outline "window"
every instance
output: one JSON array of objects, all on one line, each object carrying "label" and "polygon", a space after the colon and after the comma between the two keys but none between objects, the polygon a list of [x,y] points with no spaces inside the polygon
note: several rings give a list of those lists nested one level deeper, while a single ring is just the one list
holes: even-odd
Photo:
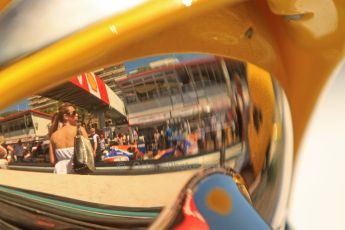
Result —
[{"label": "window", "polygon": [[156,77],[154,78],[159,78],[163,76],[163,74],[162,73],[158,73],[154,75]]},{"label": "window", "polygon": [[181,84],[182,82],[182,91],[184,92],[189,89],[188,85],[190,84],[190,79],[187,72],[185,68],[183,67],[184,68],[180,68],[176,70],[178,75],[178,80]]},{"label": "window", "polygon": [[164,87],[163,86],[165,82],[164,79],[158,79],[160,80],[156,80],[157,86],[159,90],[160,87]]},{"label": "window", "polygon": [[140,79],[133,80],[133,84],[135,85],[142,82],[142,78],[138,78]]},{"label": "window", "polygon": [[180,92],[178,85],[177,84],[175,85],[170,85],[170,91],[172,95],[177,94],[181,93]]},{"label": "window", "polygon": [[32,128],[33,126],[32,118],[31,115],[25,115],[24,118],[23,123],[25,128],[25,126],[28,128]]},{"label": "window", "polygon": [[116,69],[116,66],[110,66],[112,67],[108,67],[104,69],[104,72],[107,72],[112,71]]},{"label": "window", "polygon": [[223,73],[220,65],[218,63],[216,64],[212,66],[214,66],[214,70],[217,83],[224,83],[225,81]]},{"label": "window", "polygon": [[165,83],[164,79],[158,79],[157,81],[156,79],[157,86],[160,96],[168,96],[169,94],[169,93],[166,82]]},{"label": "window", "polygon": [[203,86],[201,75],[199,71],[199,70],[198,66],[194,66],[191,72],[192,72],[193,79],[195,83],[196,88],[202,88]]},{"label": "window", "polygon": [[126,98],[126,103],[128,104],[132,104],[137,102],[137,98],[135,94],[134,93],[126,95],[125,100]]},{"label": "window", "polygon": [[148,99],[147,92],[146,94],[145,84],[142,83],[137,85],[136,84],[135,88],[137,95],[140,101],[144,101]]},{"label": "window", "polygon": [[180,90],[179,83],[175,77],[176,76],[170,76],[170,77],[166,79],[168,85],[170,90],[171,95],[178,94],[180,93]]},{"label": "window", "polygon": [[211,85],[210,84],[210,78],[209,73],[207,69],[207,66],[205,65],[201,65],[200,67],[201,77],[202,81],[203,81],[205,86]]},{"label": "window", "polygon": [[158,96],[157,86],[156,85],[154,81],[150,81],[145,83],[145,87],[147,91],[148,96],[150,99],[157,98]]},{"label": "window", "polygon": [[124,87],[132,85],[131,84],[131,82],[129,81],[125,82],[118,84],[121,86],[119,87]]},{"label": "window", "polygon": [[151,80],[153,80],[152,76],[147,76],[149,77],[145,77],[144,80],[145,82]]}]

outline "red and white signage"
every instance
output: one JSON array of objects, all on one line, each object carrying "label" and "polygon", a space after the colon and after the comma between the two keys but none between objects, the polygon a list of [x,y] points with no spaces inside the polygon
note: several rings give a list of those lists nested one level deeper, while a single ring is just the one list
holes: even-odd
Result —
[{"label": "red and white signage", "polygon": [[88,72],[90,73],[85,73],[77,76],[71,79],[70,81],[77,86],[83,89],[92,94],[103,101],[104,102],[109,105],[109,98],[105,83],[98,77],[93,74],[95,73]]},{"label": "red and white signage", "polygon": [[84,73],[75,77],[74,77],[69,81],[71,82],[75,85],[81,88],[95,96],[111,107],[113,108],[123,115],[126,116],[126,112],[124,103],[98,76],[94,75],[94,73],[90,72],[86,73]]}]

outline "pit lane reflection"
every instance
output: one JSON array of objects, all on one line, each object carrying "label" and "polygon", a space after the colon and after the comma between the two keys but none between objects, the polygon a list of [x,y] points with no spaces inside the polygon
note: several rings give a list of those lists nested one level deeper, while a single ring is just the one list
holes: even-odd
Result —
[{"label": "pit lane reflection", "polygon": [[[125,107],[126,112],[125,116],[113,115],[110,109],[100,105],[89,105],[98,102],[86,103],[77,98],[83,94],[77,92],[74,98],[70,92],[71,86],[65,84],[42,94],[42,95],[76,104],[90,112],[90,116],[85,120],[85,111],[80,118],[84,126],[89,133],[91,142],[94,134],[90,131],[95,129],[97,134],[97,155],[95,160],[101,174],[110,171],[129,174],[179,170],[193,168],[215,166],[220,165],[234,168],[242,172],[248,184],[252,184],[270,159],[269,151],[273,127],[275,98],[272,79],[268,73],[250,64],[230,59],[205,54],[201,55],[194,54],[192,59],[185,61],[180,61],[176,58],[165,58],[140,67],[125,77],[116,80],[115,92]],[[106,82],[109,77],[109,70],[114,71],[118,66],[111,69],[109,67],[75,77],[79,81],[85,79],[92,89],[93,79],[100,77]],[[24,158],[24,163],[35,163],[35,157],[28,153]],[[102,117],[97,121],[95,114]],[[122,166],[120,170],[115,166]],[[45,157],[43,161],[50,160]],[[153,165],[160,164],[158,168]],[[101,167],[107,167],[101,171]]]},{"label": "pit lane reflection", "polygon": [[[64,90],[57,89],[41,94],[63,101],[69,101],[87,109],[81,117],[86,130],[96,129],[100,138],[98,146],[102,147],[97,153],[95,175],[152,174],[221,166],[232,168],[242,176],[250,194],[254,206],[268,223],[274,223],[279,216],[275,209],[287,199],[285,194],[288,190],[291,173],[291,126],[287,102],[279,85],[267,72],[257,66],[228,58],[209,55],[196,55],[192,60],[180,61],[176,58],[172,60],[166,60],[138,68],[127,76],[116,80],[115,92],[125,107],[125,114],[116,112],[116,108],[109,109],[109,106],[93,106],[86,102],[76,100],[66,91],[71,91],[70,85],[63,85]],[[26,166],[31,165],[33,171],[53,171],[48,167],[40,167],[32,161],[18,163],[9,164],[9,169],[28,170]],[[116,72],[116,68],[107,67],[88,74],[78,76],[76,80],[99,76],[106,82],[109,71]],[[99,121],[94,123],[94,118],[90,114],[98,115]],[[281,188],[288,188],[285,192]],[[40,166],[48,166],[47,163]],[[80,91],[76,98],[80,96]]]}]

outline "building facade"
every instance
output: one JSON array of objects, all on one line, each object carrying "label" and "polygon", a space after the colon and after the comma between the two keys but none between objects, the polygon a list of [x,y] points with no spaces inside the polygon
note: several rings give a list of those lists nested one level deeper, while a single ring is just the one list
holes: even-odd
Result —
[{"label": "building facade", "polygon": [[48,98],[37,95],[33,96],[28,98],[29,102],[29,107],[34,110],[37,110],[45,112],[50,113],[56,112],[58,107],[58,101]]},{"label": "building facade", "polygon": [[[124,64],[120,63],[122,64],[118,64],[106,67],[93,71],[95,75],[96,75],[101,78],[104,82],[106,84],[119,96],[121,97],[121,91],[117,86],[116,81],[121,80],[126,78],[127,76],[126,70]],[[58,107],[58,101],[48,98],[37,95],[28,98],[29,102],[29,107],[34,110],[38,110],[49,113],[53,113],[57,111]]]},{"label": "building facade", "polygon": [[22,142],[42,141],[47,139],[48,132],[51,122],[51,115],[46,113],[31,109],[13,114],[0,119],[0,133],[5,136],[6,144],[16,143],[20,138]]},{"label": "building facade", "polygon": [[102,68],[94,71],[94,74],[101,78],[119,97],[122,97],[121,92],[117,86],[116,82],[127,78],[127,73],[125,67],[123,63],[119,63],[121,64],[117,64]]},{"label": "building facade", "polygon": [[162,59],[155,61],[149,63],[150,68],[153,69],[162,67],[167,66],[174,64],[180,63],[178,62],[180,61],[176,58],[165,58],[163,59]]},{"label": "building facade", "polygon": [[229,88],[226,83],[226,78],[223,73],[228,70],[222,64],[223,61],[215,58],[205,58],[167,65],[136,74],[131,75],[124,79],[118,81],[118,86],[122,93],[124,102],[127,110],[129,123],[135,125],[151,122],[155,122],[159,120],[164,122],[173,117],[174,118],[186,116],[190,114],[199,113],[198,109],[207,109],[211,104],[216,110],[216,107],[229,107],[230,101],[226,99],[229,92]]}]

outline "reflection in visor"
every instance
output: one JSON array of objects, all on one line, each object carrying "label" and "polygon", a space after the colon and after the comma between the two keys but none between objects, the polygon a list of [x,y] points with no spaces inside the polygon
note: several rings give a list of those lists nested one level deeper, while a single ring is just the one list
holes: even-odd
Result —
[{"label": "reflection in visor", "polygon": [[[117,82],[120,91],[119,95],[126,104],[128,123],[117,131],[109,153],[106,154],[103,160],[107,162],[139,160],[172,160],[192,156],[204,156],[211,153],[218,152],[224,152],[224,159],[215,159],[212,164],[225,163],[229,166],[242,170],[246,176],[247,181],[251,184],[260,173],[267,159],[273,130],[275,100],[274,95],[273,83],[268,73],[252,65],[228,59],[213,56],[199,55],[202,57],[188,61],[171,63],[163,67],[145,69],[139,73],[133,74]],[[234,162],[235,154],[230,148],[238,145],[243,152],[251,152],[251,155],[242,155]],[[248,147],[242,144],[248,139]]]},{"label": "reflection in visor", "polygon": [[[237,172],[242,182],[238,190],[243,191],[261,216],[273,227],[281,227],[285,217],[285,208],[291,175],[292,154],[291,149],[291,126],[288,107],[284,94],[276,81],[272,79],[269,73],[252,64],[217,56],[201,54],[178,54],[167,58],[149,57],[145,60],[152,59],[149,64],[129,70],[129,75],[116,80],[114,93],[125,109],[120,110],[104,103],[99,106],[92,104],[99,99],[79,88],[74,84],[79,78],[41,94],[55,99],[71,102],[95,114],[101,115],[103,122],[99,123],[100,131],[105,137],[104,149],[97,151],[95,175],[138,175],[143,174],[176,173],[180,171],[195,171],[200,168],[219,167],[231,168]],[[46,164],[42,164],[29,162],[30,168],[27,163],[12,163],[8,168],[22,170],[49,171]],[[110,75],[103,69],[90,74],[79,75],[82,80],[84,75],[94,78],[98,85],[101,77],[105,82],[118,70],[114,67],[106,67],[112,71]],[[127,67],[135,63],[143,63],[144,59],[123,63]],[[85,94],[93,100],[80,100]],[[89,123],[83,122],[88,131],[91,127]],[[97,85],[93,84],[93,91],[97,91]],[[75,97],[72,92],[78,92]],[[104,120],[108,120],[106,126]]]},{"label": "reflection in visor", "polygon": [[[125,79],[117,82],[128,113],[128,127],[125,135],[121,132],[116,134],[114,145],[122,146],[126,143],[135,155],[134,159],[142,158],[159,160],[206,154],[238,144],[242,138],[242,120],[241,109],[238,105],[237,91],[241,89],[231,84],[233,73],[237,73],[237,76],[244,76],[245,66],[239,62],[231,63],[220,58],[205,55],[199,59],[173,64],[131,75]],[[109,156],[114,155],[118,149],[125,149],[121,147],[111,151]],[[227,64],[232,65],[231,72],[227,70]],[[137,144],[137,148],[133,147],[132,144]],[[126,134],[129,138],[123,138]],[[127,155],[124,150],[123,155]]]}]

